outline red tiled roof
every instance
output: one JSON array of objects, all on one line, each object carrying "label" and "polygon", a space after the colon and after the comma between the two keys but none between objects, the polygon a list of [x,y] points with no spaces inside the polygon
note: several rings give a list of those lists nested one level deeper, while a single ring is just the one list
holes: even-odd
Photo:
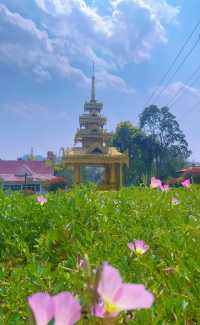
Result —
[{"label": "red tiled roof", "polygon": [[27,176],[27,181],[37,182],[41,182],[54,179],[55,178],[53,169],[52,167],[47,165],[45,161],[24,161],[20,160],[16,161],[10,161],[0,160],[0,179],[1,179],[5,182],[18,182],[20,183],[25,179],[21,176],[17,176],[20,169],[24,167],[28,169],[31,175]]},{"label": "red tiled roof", "polygon": [[47,165],[45,161],[27,161],[19,160],[15,161],[9,160],[0,160],[0,174],[11,174],[15,175],[18,169],[24,166],[27,166],[33,173],[47,175],[53,175],[53,169],[52,167]]},{"label": "red tiled roof", "polygon": [[190,175],[199,174],[200,176],[200,166],[192,166],[194,167],[189,167],[181,170],[178,172],[184,173],[182,174],[187,175],[192,174]]}]

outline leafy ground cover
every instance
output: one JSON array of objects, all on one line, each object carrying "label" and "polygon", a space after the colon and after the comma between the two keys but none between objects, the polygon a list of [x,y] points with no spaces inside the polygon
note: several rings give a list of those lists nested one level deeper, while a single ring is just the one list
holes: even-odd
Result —
[{"label": "leafy ground cover", "polygon": [[[7,195],[0,192],[0,324],[21,325],[29,323],[30,312],[27,302],[27,297],[35,292],[44,291],[55,294],[61,291],[70,291],[78,297],[82,306],[87,305],[87,299],[85,295],[85,277],[82,271],[77,271],[77,256],[83,257],[87,254],[92,268],[96,269],[102,262],[107,261],[118,269],[126,282],[135,283],[142,283],[155,295],[155,303],[151,309],[134,312],[134,319],[127,324],[200,324],[200,259],[199,255],[200,247],[200,188],[194,187],[187,189],[175,189],[168,192],[161,192],[147,188],[135,188],[123,189],[118,192],[100,192],[91,186],[76,188],[68,192],[58,192],[54,194],[48,194],[48,202],[42,206],[36,201],[36,197],[18,193]],[[142,239],[151,247],[144,255],[139,257],[132,256],[127,244],[136,239]],[[172,204],[172,199],[175,195],[180,204]]]}]

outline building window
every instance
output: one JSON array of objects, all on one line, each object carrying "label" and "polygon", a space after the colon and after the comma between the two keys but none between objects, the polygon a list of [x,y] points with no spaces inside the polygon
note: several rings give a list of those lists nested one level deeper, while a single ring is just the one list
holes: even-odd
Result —
[{"label": "building window", "polygon": [[21,185],[19,184],[14,184],[12,185],[4,185],[3,188],[6,192],[8,190],[15,191],[21,191]]},{"label": "building window", "polygon": [[19,184],[7,185],[9,184],[3,186],[3,188],[4,191],[17,191],[26,190],[30,190],[34,192],[40,192],[41,189],[40,184]]},{"label": "building window", "polygon": [[22,189],[25,190],[30,190],[34,192],[40,192],[40,184],[23,184]]}]

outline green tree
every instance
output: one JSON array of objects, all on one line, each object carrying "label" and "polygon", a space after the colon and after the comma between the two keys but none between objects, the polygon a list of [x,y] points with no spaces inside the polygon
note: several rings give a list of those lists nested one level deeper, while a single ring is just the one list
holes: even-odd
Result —
[{"label": "green tree", "polygon": [[124,167],[124,177],[125,185],[139,184],[145,180],[149,176],[152,163],[151,158],[152,160],[151,149],[151,139],[145,135],[145,133],[140,129],[131,124],[129,121],[125,121],[118,124],[112,140],[112,145],[118,148],[122,152],[128,152],[129,158],[129,167]]},{"label": "green tree", "polygon": [[176,117],[170,112],[168,107],[157,108],[154,104],[144,109],[144,110],[140,116],[140,128],[151,138],[152,144],[152,153],[154,157],[153,162],[153,166],[155,170],[156,175],[162,178],[166,178],[169,176],[174,176],[177,169],[181,168],[185,163],[186,159],[190,156],[191,152],[189,149],[184,133],[181,130],[179,124],[176,120]]}]

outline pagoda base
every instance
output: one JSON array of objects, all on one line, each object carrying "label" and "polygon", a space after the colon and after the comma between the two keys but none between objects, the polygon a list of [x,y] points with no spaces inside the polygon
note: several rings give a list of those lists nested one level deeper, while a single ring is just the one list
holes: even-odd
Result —
[{"label": "pagoda base", "polygon": [[67,151],[66,152],[64,158],[64,164],[66,167],[70,165],[73,166],[74,172],[74,184],[80,184],[81,182],[80,170],[82,166],[104,167],[105,172],[104,173],[104,179],[103,183],[99,185],[99,189],[108,191],[113,190],[118,190],[121,188],[123,181],[123,165],[128,163],[128,159],[127,155],[121,153],[115,148],[110,147],[107,154],[88,154],[81,148],[73,148]]}]

